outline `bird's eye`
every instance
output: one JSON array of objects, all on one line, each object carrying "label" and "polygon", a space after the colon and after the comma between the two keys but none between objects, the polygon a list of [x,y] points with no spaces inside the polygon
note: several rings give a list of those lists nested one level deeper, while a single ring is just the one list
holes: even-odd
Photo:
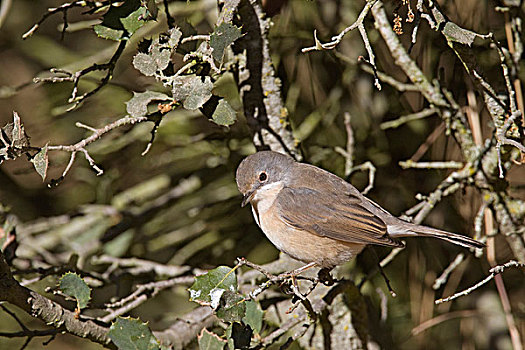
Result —
[{"label": "bird's eye", "polygon": [[266,173],[265,172],[261,172],[259,175],[259,180],[262,182],[266,181],[268,177]]}]

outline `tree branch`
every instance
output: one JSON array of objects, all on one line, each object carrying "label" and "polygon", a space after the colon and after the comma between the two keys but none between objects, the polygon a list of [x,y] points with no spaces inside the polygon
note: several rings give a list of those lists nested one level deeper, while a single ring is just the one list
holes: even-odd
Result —
[{"label": "tree branch", "polygon": [[267,36],[269,25],[269,20],[265,18],[258,2],[253,0],[232,1],[239,4],[237,10],[240,19],[235,19],[237,25],[242,26],[244,35],[233,44],[233,51],[240,56],[237,78],[244,107],[244,113],[251,129],[254,134],[254,143],[258,149],[271,149],[278,152],[287,153],[300,160],[301,156],[287,121],[288,116],[281,97],[281,84],[275,73],[270,55]]}]

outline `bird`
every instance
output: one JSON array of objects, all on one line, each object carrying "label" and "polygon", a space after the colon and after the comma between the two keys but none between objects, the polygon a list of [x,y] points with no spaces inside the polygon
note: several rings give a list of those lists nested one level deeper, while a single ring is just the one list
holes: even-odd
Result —
[{"label": "bird", "polygon": [[250,203],[255,221],[275,247],[289,256],[307,264],[299,272],[314,266],[329,270],[351,260],[368,245],[377,245],[391,247],[401,247],[405,245],[398,239],[405,237],[434,237],[466,248],[483,248],[485,244],[466,236],[405,221],[393,215],[365,196],[351,184],[336,175],[313,165],[298,162],[290,156],[272,151],[261,151],[243,158],[236,171],[236,185],[243,196],[241,207]]}]

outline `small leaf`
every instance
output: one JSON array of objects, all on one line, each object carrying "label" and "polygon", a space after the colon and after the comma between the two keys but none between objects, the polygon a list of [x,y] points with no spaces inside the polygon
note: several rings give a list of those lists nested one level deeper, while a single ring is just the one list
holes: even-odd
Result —
[{"label": "small leaf", "polygon": [[24,135],[24,129],[20,118],[16,112],[14,112],[13,115],[13,126],[11,138],[12,144],[14,146],[22,140]]},{"label": "small leaf", "polygon": [[[218,306],[223,293],[227,291],[233,292],[237,291],[237,280],[236,275],[232,268],[225,266],[219,266],[205,274],[195,277],[195,281],[189,289],[190,295],[190,300],[205,305],[211,305],[213,301]],[[222,292],[219,293],[220,289]]]},{"label": "small leaf", "polygon": [[246,311],[245,315],[242,320],[245,323],[251,327],[256,333],[260,333],[261,329],[262,329],[263,313],[258,304],[258,303],[252,300],[248,300],[250,301],[246,301]]},{"label": "small leaf", "polygon": [[148,12],[146,8],[141,6],[136,10],[129,14],[129,16],[120,19],[122,23],[124,28],[128,33],[129,37],[134,34],[136,30],[137,30],[145,24],[145,20],[147,17]]},{"label": "small leaf", "polygon": [[175,27],[169,30],[170,37],[168,43],[171,48],[175,48],[178,46],[180,38],[181,38],[182,34],[181,30],[177,27]]},{"label": "small leaf", "polygon": [[86,307],[91,297],[90,294],[91,290],[80,276],[75,273],[68,272],[61,277],[59,281],[59,287],[62,292],[67,295],[75,299],[76,298],[78,310]]},{"label": "small leaf", "polygon": [[166,49],[161,50],[160,47],[154,47],[151,53],[151,56],[154,61],[156,65],[156,69],[158,70],[162,70],[166,69],[170,61],[171,57],[171,51]]},{"label": "small leaf", "polygon": [[30,146],[29,138],[25,132],[25,130],[20,118],[16,112],[13,112],[13,122],[7,124],[0,129],[0,165],[4,160],[15,159],[20,156],[26,151],[24,148]]},{"label": "small leaf", "polygon": [[447,21],[442,31],[445,36],[446,36],[447,40],[464,44],[471,46],[473,42],[477,35],[477,34],[473,32],[463,28],[452,22]]},{"label": "small leaf", "polygon": [[94,26],[94,30],[97,35],[102,38],[117,41],[124,40],[123,36],[124,32],[123,30],[118,30],[99,24]]},{"label": "small leaf", "polygon": [[215,31],[211,34],[210,39],[210,46],[213,50],[212,54],[214,59],[219,62],[221,62],[224,54],[224,50],[236,40],[241,36],[241,29],[227,22],[223,22],[219,27],[215,28]]},{"label": "small leaf", "polygon": [[152,76],[156,73],[157,69],[157,65],[153,58],[149,55],[144,53],[138,53],[133,57],[133,66],[143,74],[143,75],[148,76]]},{"label": "small leaf", "polygon": [[46,143],[46,145],[30,160],[33,164],[37,173],[41,176],[43,181],[45,180],[47,172],[48,166],[48,143]]},{"label": "small leaf", "polygon": [[245,315],[246,311],[246,306],[245,301],[243,296],[238,293],[230,291],[224,291],[221,296],[219,305],[216,309],[216,313],[217,317],[218,317],[226,322],[240,322]]},{"label": "small leaf", "polygon": [[236,113],[230,105],[225,99],[221,99],[212,115],[212,119],[216,124],[224,126],[228,126],[233,124],[236,120]]},{"label": "small leaf", "polygon": [[134,92],[134,96],[126,103],[126,109],[128,113],[133,117],[140,117],[145,116],[148,112],[147,107],[150,102],[156,100],[170,100],[170,97],[163,93],[152,91],[145,91],[147,92],[140,93]]},{"label": "small leaf", "polygon": [[140,0],[129,0],[121,2],[120,6],[111,5],[108,11],[104,14],[102,23],[94,26],[94,30],[97,35],[103,38],[117,41],[126,40],[138,29],[143,26],[148,19],[149,12],[147,8],[143,6]]},{"label": "small leaf", "polygon": [[198,344],[200,350],[223,350],[225,345],[226,345],[226,341],[222,339],[217,335],[209,331],[204,328],[198,336]]},{"label": "small leaf", "polygon": [[152,333],[147,324],[142,322],[138,319],[134,319],[129,317],[126,318],[118,317],[116,321],[111,326],[108,335],[112,341],[119,349],[128,350],[136,349],[137,350],[155,350],[160,349],[159,343]]},{"label": "small leaf", "polygon": [[11,146],[19,148],[29,146],[29,138],[25,132],[25,129],[17,112],[13,112],[13,123],[7,124],[4,128],[4,132],[11,137]]},{"label": "small leaf", "polygon": [[173,98],[177,101],[182,101],[184,109],[195,110],[201,107],[207,101],[211,98],[213,85],[209,76],[204,77],[193,75],[188,75],[186,76],[180,76],[175,78],[172,86]]}]

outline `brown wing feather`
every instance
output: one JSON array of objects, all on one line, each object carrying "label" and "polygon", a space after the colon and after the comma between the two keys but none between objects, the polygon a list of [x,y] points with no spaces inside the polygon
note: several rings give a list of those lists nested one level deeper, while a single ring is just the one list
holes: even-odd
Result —
[{"label": "brown wing feather", "polygon": [[304,187],[285,187],[280,192],[275,201],[277,212],[286,223],[294,227],[314,234],[352,243],[375,244],[390,246],[398,246],[403,245],[388,236],[386,224],[381,219],[359,204],[361,200],[356,196],[350,193],[337,194],[332,192],[328,193],[322,193],[313,189]]}]

